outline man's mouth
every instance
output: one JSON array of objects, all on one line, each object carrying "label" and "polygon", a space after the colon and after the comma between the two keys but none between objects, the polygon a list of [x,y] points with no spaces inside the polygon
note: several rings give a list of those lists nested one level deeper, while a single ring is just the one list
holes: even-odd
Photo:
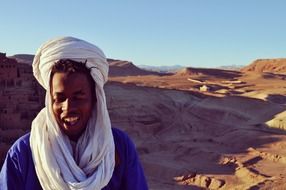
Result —
[{"label": "man's mouth", "polygon": [[80,118],[78,116],[75,116],[71,117],[67,117],[63,118],[64,125],[65,124],[69,126],[72,126],[76,124],[79,120]]}]

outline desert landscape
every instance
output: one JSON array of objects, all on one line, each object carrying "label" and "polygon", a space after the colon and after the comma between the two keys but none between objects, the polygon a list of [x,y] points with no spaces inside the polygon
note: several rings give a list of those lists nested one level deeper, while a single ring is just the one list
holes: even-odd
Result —
[{"label": "desert landscape", "polygon": [[[110,67],[110,76],[109,81],[105,87],[109,112],[113,125],[127,132],[134,141],[146,174],[150,190],[197,189],[214,189],[224,190],[235,189],[239,190],[244,189],[286,189],[286,84],[286,59],[258,59],[239,70],[228,70],[209,68],[184,68],[172,73],[164,73],[140,69],[129,61],[109,59]],[[31,64],[33,55],[17,55],[9,57],[1,53],[0,66],[0,167],[2,165],[6,152],[16,139],[30,130],[30,124],[34,116],[44,105],[44,91],[37,84],[33,78]]]}]

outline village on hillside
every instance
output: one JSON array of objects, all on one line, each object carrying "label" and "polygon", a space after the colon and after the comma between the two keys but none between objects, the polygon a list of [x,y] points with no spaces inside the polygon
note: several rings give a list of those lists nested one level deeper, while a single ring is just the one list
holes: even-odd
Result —
[{"label": "village on hillside", "polygon": [[30,130],[31,123],[34,118],[39,110],[43,107],[44,103],[44,91],[34,78],[31,65],[19,63],[14,59],[6,57],[6,53],[0,53],[0,133],[1,137],[0,148],[0,165],[2,165],[3,160],[6,153],[11,144],[20,136]]},{"label": "village on hillside", "polygon": [[9,128],[18,129],[22,126],[27,126],[35,116],[35,115],[43,105],[43,99],[42,99],[44,91],[38,84],[34,78],[32,72],[32,68],[30,65],[18,63],[15,59],[6,58],[6,54],[2,53],[0,55],[0,106],[0,129],[4,130]]}]

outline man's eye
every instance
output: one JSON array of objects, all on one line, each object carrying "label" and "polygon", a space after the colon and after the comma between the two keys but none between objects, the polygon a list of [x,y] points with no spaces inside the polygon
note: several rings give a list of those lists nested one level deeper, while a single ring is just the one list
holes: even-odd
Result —
[{"label": "man's eye", "polygon": [[86,96],[87,95],[83,92],[75,94],[74,98],[75,97],[80,98],[85,98]]},{"label": "man's eye", "polygon": [[79,96],[75,96],[74,99],[76,100],[80,100],[85,99],[85,96],[83,95],[77,95]]},{"label": "man's eye", "polygon": [[65,98],[61,97],[56,97],[55,99],[54,97],[54,102],[59,103],[66,101],[65,100]]}]

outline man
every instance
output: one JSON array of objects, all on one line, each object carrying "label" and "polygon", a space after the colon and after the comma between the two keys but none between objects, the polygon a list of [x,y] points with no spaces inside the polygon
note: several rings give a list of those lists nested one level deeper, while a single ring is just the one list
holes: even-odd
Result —
[{"label": "man", "polygon": [[41,46],[35,56],[33,63],[34,76],[46,90],[45,106],[33,121],[31,132],[17,140],[8,152],[0,174],[0,189],[27,189],[62,190],[76,189],[87,190],[115,190],[119,189],[126,190],[143,190],[148,189],[141,165],[134,146],[126,134],[119,130],[111,127],[103,86],[108,77],[108,65],[104,53],[97,47],[85,41],[71,37],[64,37],[49,41]]}]

